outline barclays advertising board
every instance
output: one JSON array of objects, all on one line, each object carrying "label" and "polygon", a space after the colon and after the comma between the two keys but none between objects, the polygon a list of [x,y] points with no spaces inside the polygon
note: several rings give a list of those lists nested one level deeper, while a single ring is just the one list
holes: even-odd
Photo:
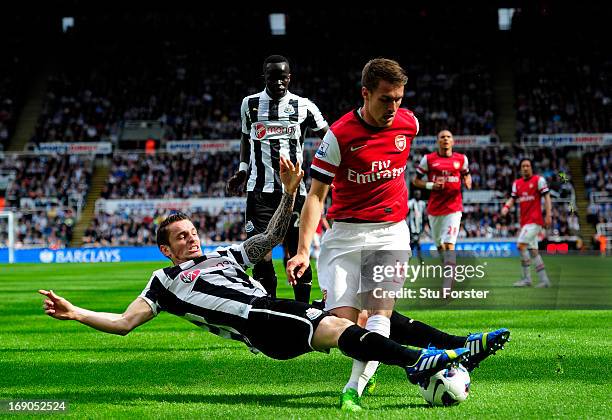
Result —
[{"label": "barclays advertising board", "polygon": [[[92,263],[105,262],[109,263],[122,262],[166,261],[156,246],[146,246],[144,247],[117,247],[95,248],[68,248],[56,250],[42,248],[22,250],[15,250],[15,263]],[[515,257],[519,255],[515,242],[459,242],[456,247],[457,251],[464,251],[473,252],[476,257]],[[273,249],[273,259],[283,259],[283,248],[278,246]],[[0,263],[8,263],[8,250],[4,248],[0,250]],[[423,244],[422,249],[427,253],[436,249],[432,244]],[[210,252],[219,246],[203,246],[203,252]]]}]

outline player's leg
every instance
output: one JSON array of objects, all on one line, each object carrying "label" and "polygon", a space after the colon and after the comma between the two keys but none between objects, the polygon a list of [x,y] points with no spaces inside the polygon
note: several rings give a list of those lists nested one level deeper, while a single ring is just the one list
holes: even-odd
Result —
[{"label": "player's leg", "polygon": [[391,334],[389,338],[398,343],[404,345],[426,348],[432,346],[442,349],[449,348],[465,347],[471,350],[463,365],[470,371],[477,367],[480,362],[500,349],[503,349],[504,344],[509,341],[510,333],[508,329],[503,328],[490,332],[484,332],[476,333],[465,336],[452,335],[437,329],[424,323],[405,316],[396,311],[394,311],[391,317]]},{"label": "player's leg", "polygon": [[544,263],[540,254],[539,255],[538,246],[537,234],[533,241],[530,243],[529,248],[530,254],[535,265],[536,272],[539,278],[539,282],[536,287],[541,288],[546,288],[550,286],[550,281],[546,271]]},{"label": "player's leg", "polygon": [[466,343],[467,336],[458,336],[449,334],[417,320],[415,320],[401,314],[397,311],[393,311],[390,320],[390,339],[403,345],[407,345],[424,348],[431,346],[439,348],[452,348],[461,347]]},{"label": "player's leg", "polygon": [[[321,253],[317,264],[319,284],[325,299],[325,309],[340,317],[348,319],[353,323],[357,322],[362,303],[358,297],[361,263],[361,250],[363,242],[363,231],[351,224],[343,223],[335,223],[330,230],[326,233],[321,242]],[[358,387],[360,377],[366,367],[366,363],[355,359],[352,366],[350,378],[343,389],[341,396],[341,407],[345,410],[360,410]]]},{"label": "player's leg", "polygon": [[432,216],[428,216],[430,229],[432,240],[438,251],[440,258],[443,258],[443,249],[441,239],[442,218],[439,216]]},{"label": "player's leg", "polygon": [[[410,249],[405,242],[405,237],[411,237],[407,223],[400,222],[395,224],[385,226],[372,230],[368,229],[366,236],[366,244],[379,250],[365,258],[373,258],[372,264],[377,265],[393,266],[397,263],[409,263]],[[371,291],[374,288],[379,288],[378,284],[369,286],[363,281],[360,287],[362,306],[368,309],[368,317],[364,327],[385,337],[389,337],[391,328],[390,319],[395,301],[394,299],[376,298]],[[376,385],[376,381],[373,377],[378,367],[378,361],[369,361],[365,364],[358,360],[354,360],[351,377],[344,390],[357,386],[359,396],[367,389],[370,394]],[[401,286],[406,278],[404,274],[399,273],[397,278],[392,279],[394,284]],[[366,259],[360,263],[365,266],[369,266],[370,262]]]},{"label": "player's leg", "polygon": [[[300,195],[297,195],[292,216],[288,230],[285,237],[284,243],[290,258],[296,255],[299,242],[299,221],[300,215],[304,202],[304,197]],[[312,268],[309,266],[302,276],[297,279],[297,283],[293,287],[295,300],[302,302],[309,303],[312,284]]]},{"label": "player's leg", "polygon": [[536,230],[533,228],[538,225],[528,224],[521,227],[518,239],[518,244],[517,246],[520,254],[522,271],[522,279],[514,283],[514,287],[528,287],[532,285],[531,274],[531,259],[529,251],[529,245],[536,237]]},{"label": "player's leg", "polygon": [[462,213],[460,212],[455,212],[444,216],[440,216],[441,220],[440,222],[441,228],[440,239],[443,256],[444,275],[443,288],[452,288],[454,285],[454,276],[456,264],[456,259],[455,246],[459,231]]},{"label": "player's leg", "polygon": [[386,364],[399,366],[406,369],[409,378],[413,383],[453,362],[463,360],[468,352],[466,348],[459,348],[454,351],[430,351],[414,348],[407,348],[374,332],[368,331],[356,325],[349,320],[333,316],[313,306],[292,300],[263,297],[254,301],[243,332],[253,347],[268,356],[280,360],[290,359],[314,350],[325,352],[332,348],[338,348],[346,355],[363,361],[378,360]]},{"label": "player's leg", "polygon": [[358,360],[377,360],[385,364],[399,366],[405,368],[411,383],[417,383],[422,379],[439,370],[451,363],[463,360],[468,352],[468,348],[457,348],[453,350],[430,350],[405,347],[377,333],[362,328],[345,319],[329,316],[320,321],[315,331],[312,343],[314,348],[321,351],[337,347],[346,355]]},{"label": "player's leg", "polygon": [[[265,231],[272,216],[278,204],[274,207],[273,194],[248,192],[247,196],[246,217],[246,224],[245,228],[248,238]],[[265,256],[263,260],[254,265],[253,270],[253,278],[262,284],[262,285],[272,297],[276,297],[277,279],[272,260],[272,253],[270,252]]]}]

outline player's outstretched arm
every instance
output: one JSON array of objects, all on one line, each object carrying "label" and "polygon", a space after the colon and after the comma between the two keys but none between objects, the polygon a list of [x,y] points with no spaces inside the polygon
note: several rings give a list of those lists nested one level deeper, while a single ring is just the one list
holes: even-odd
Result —
[{"label": "player's outstretched arm", "polygon": [[291,161],[281,156],[280,161],[280,175],[284,188],[283,195],[279,206],[272,217],[265,232],[254,236],[246,240],[243,244],[245,251],[250,262],[254,264],[263,259],[266,254],[272,250],[272,248],[282,242],[287,231],[292,214],[295,193],[299,187],[300,182],[304,175],[299,162],[294,165]]},{"label": "player's outstretched arm", "polygon": [[286,269],[289,283],[294,286],[297,282],[297,278],[301,277],[308,267],[310,263],[309,259],[310,249],[315,231],[321,216],[325,200],[330,186],[316,179],[312,179],[312,183],[300,216],[299,239],[297,254],[288,261]]},{"label": "player's outstretched arm", "polygon": [[154,315],[149,305],[142,299],[138,298],[132,302],[123,314],[97,312],[78,307],[74,305],[66,299],[56,294],[51,290],[39,290],[38,292],[46,297],[44,304],[45,313],[53,318],[61,320],[73,320],[103,332],[121,335],[125,335],[138,326],[143,324],[153,318]]}]

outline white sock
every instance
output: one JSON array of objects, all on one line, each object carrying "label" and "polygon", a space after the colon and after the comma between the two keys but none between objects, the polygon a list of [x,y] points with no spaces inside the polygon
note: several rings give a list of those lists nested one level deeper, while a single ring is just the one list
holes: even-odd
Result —
[{"label": "white sock", "polygon": [[538,274],[539,280],[542,283],[549,283],[549,279],[546,272],[544,263],[540,254],[539,254],[534,257],[534,261],[537,274]]},{"label": "white sock", "polygon": [[[343,393],[349,388],[356,389],[360,396],[366,384],[376,371],[379,364],[379,361],[373,361],[365,362],[354,360],[353,361],[351,376],[344,388]],[[366,321],[365,329],[382,335],[388,338],[390,335],[390,327],[391,329],[390,319],[382,315],[373,315]]]},{"label": "white sock", "polygon": [[530,270],[531,260],[529,254],[529,250],[525,249],[526,250],[521,251],[521,261],[522,267],[523,279],[527,279],[531,282],[531,275]]}]

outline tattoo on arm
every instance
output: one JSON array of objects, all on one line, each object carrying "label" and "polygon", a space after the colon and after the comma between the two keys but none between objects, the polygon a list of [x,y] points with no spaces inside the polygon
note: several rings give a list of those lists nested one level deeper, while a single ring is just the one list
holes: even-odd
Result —
[{"label": "tattoo on arm", "polygon": [[254,264],[263,259],[266,254],[272,250],[272,248],[282,242],[287,231],[292,214],[294,199],[293,194],[289,194],[285,192],[282,197],[281,202],[271,219],[265,232],[254,236],[246,240],[243,244],[245,251],[250,262]]}]

